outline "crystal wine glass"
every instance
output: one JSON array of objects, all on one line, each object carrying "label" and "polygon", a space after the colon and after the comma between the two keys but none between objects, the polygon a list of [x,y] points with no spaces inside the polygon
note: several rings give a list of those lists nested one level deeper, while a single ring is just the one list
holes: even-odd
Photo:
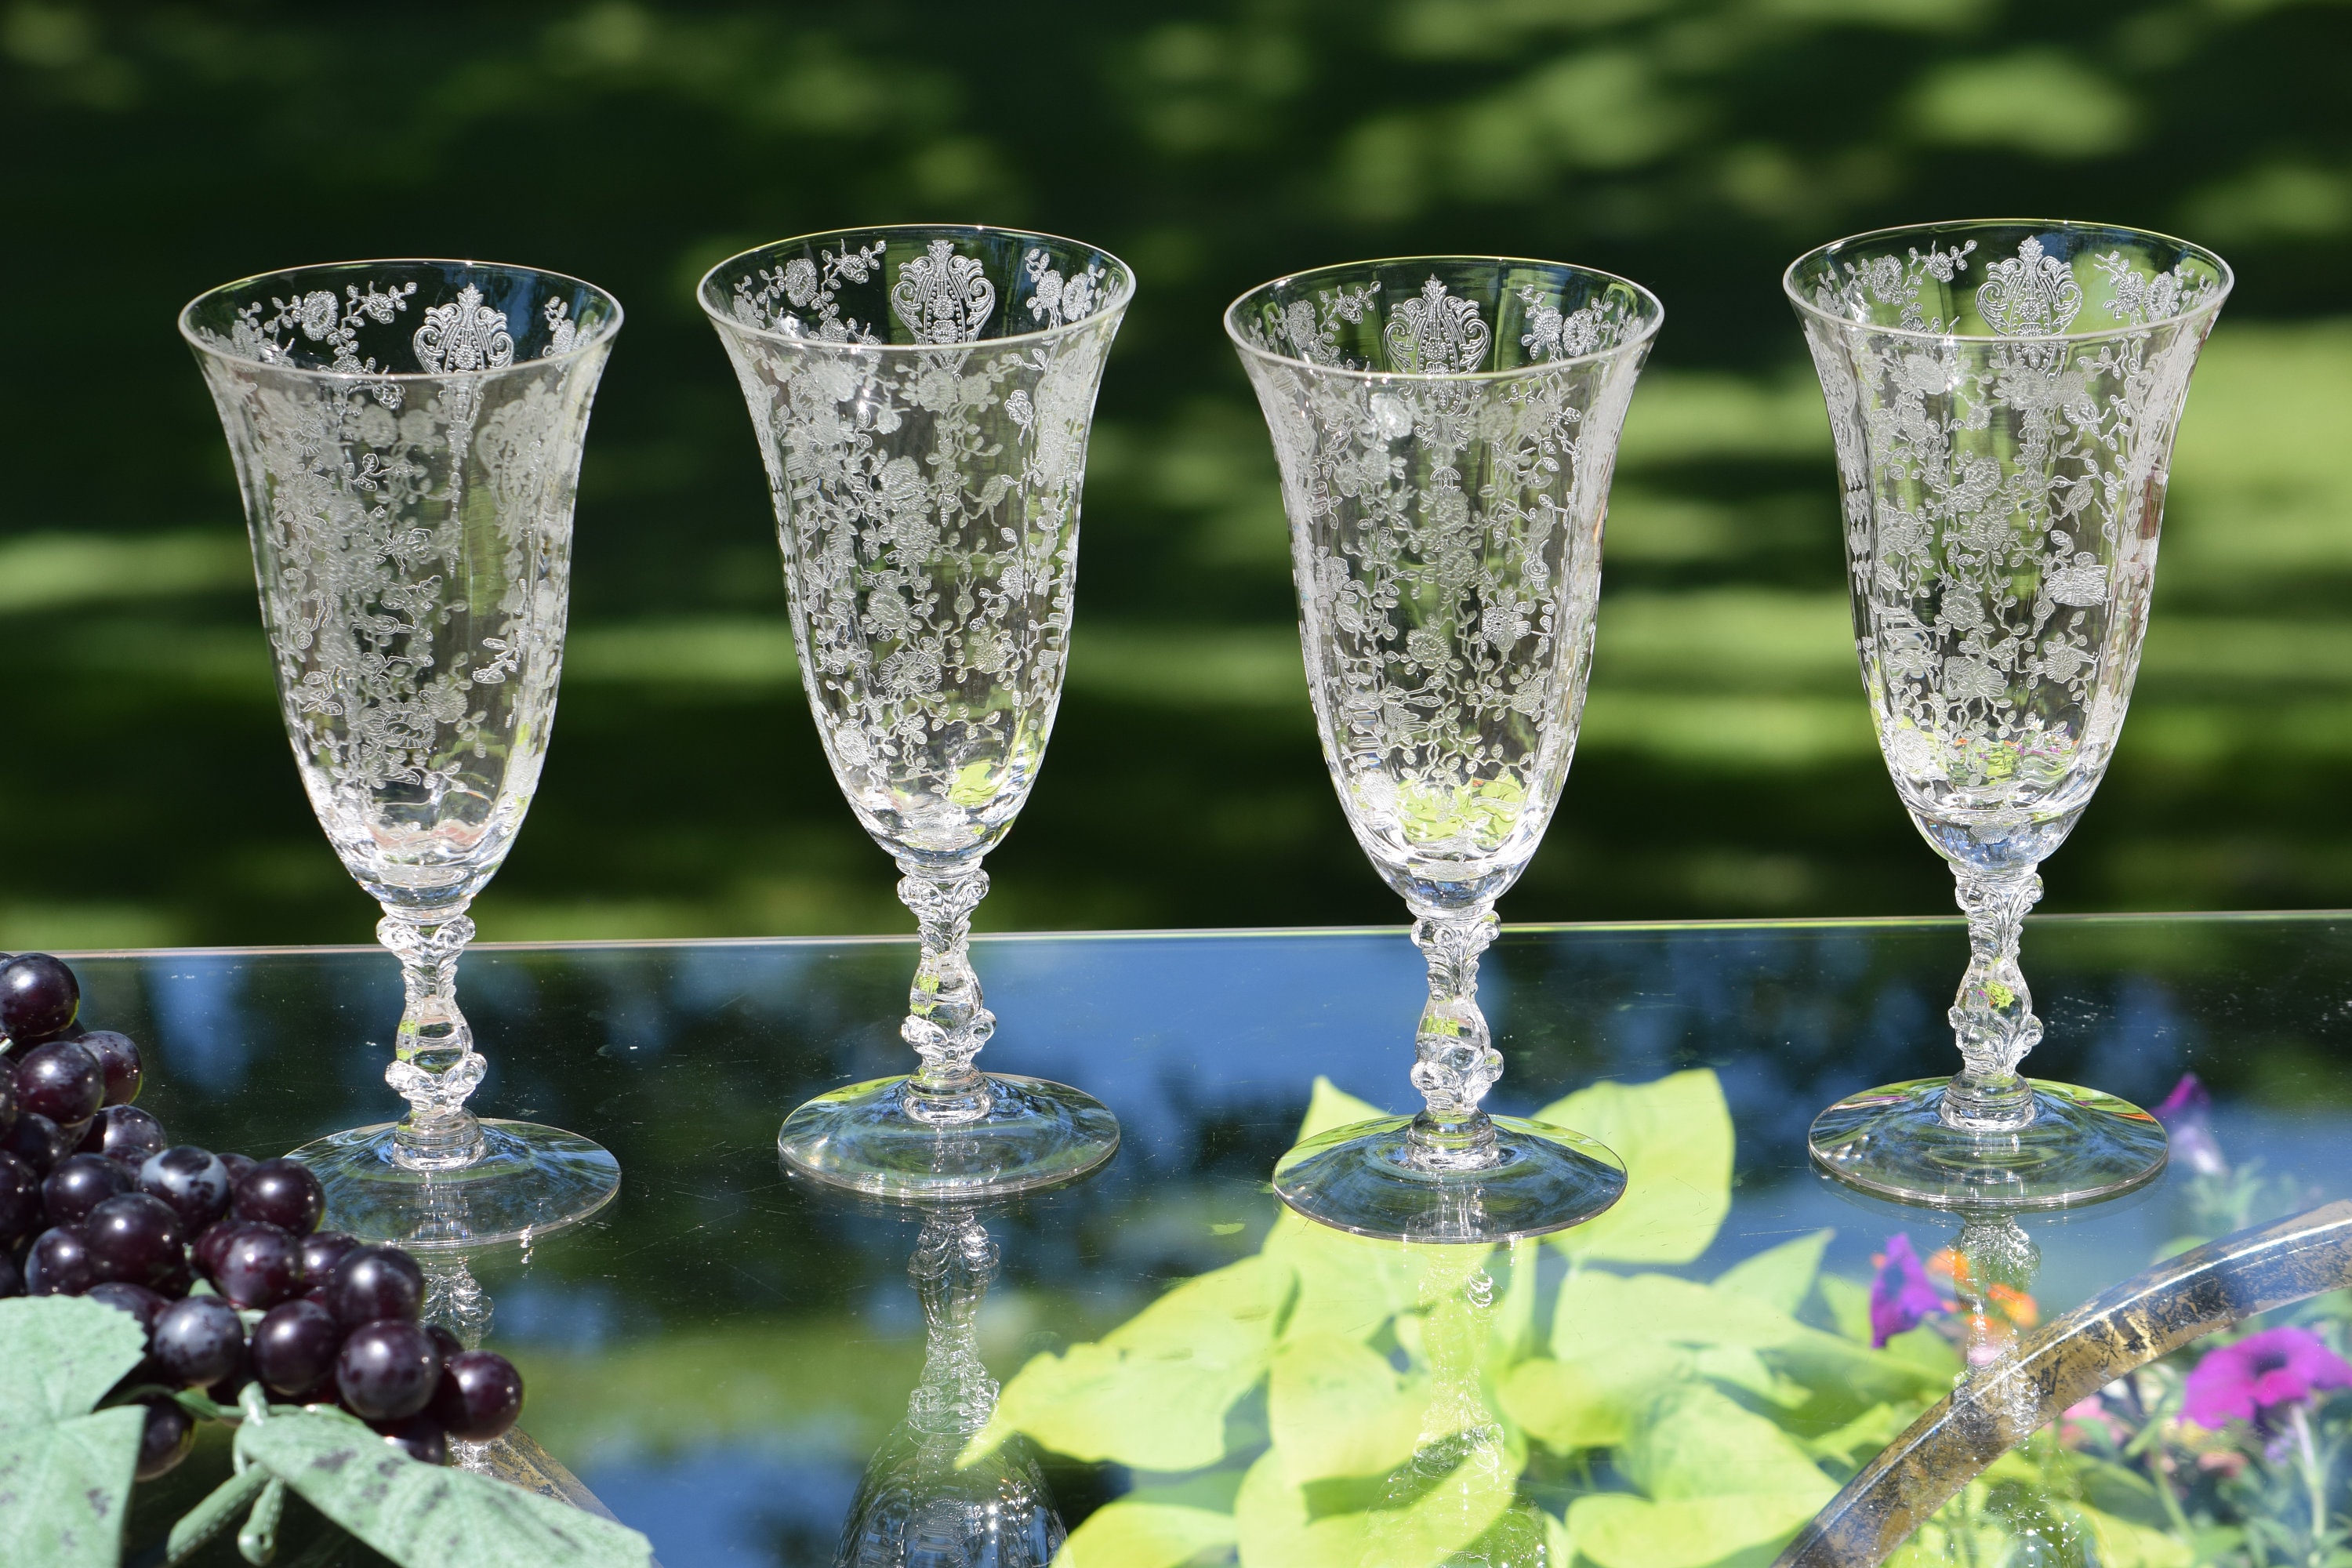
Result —
[{"label": "crystal wine glass", "polygon": [[1783,276],[1822,384],[1841,474],[1851,597],[1862,673],[1883,752],[1901,800],[1929,845],[1952,865],[1972,954],[1949,1018],[1963,1061],[1958,1074],[1868,1089],[1833,1104],[1812,1124],[1811,1152],[1831,1174],[1891,1198],[1947,1205],[2053,1206],[2120,1192],[2155,1175],[2167,1157],[2166,1133],[2145,1110],[2096,1090],[2020,1076],[2019,1062],[2043,1035],[2017,959],[2022,922],[2042,890],[2037,866],[2067,837],[2105,773],[2122,727],[2146,629],[2171,444],[2199,353],[2233,280],[2221,258],[2192,244],[2132,229],[2081,223],[1983,220],[1882,231],[1829,244],[1796,260]]},{"label": "crystal wine glass", "polygon": [[1426,1100],[1422,1113],[1342,1128],[1300,1143],[1277,1164],[1274,1183],[1285,1201],[1309,1218],[1363,1235],[1413,1240],[1497,1241],[1570,1226],[1608,1208],[1625,1182],[1616,1156],[1581,1134],[1479,1109],[1503,1065],[1475,998],[1477,958],[1496,932],[1493,903],[1521,874],[1549,821],[1570,765],[1590,668],[1606,498],[1616,443],[1637,374],[1664,314],[1653,294],[1623,279],[1571,265],[1502,258],[1441,257],[1344,264],[1272,281],[1237,299],[1223,318],[1273,433],[1289,521],[1306,668],[1327,763],[1350,827],[1381,874],[1407,902],[1430,976],[1412,1080]]},{"label": "crystal wine glass", "polygon": [[478,1244],[544,1231],[591,1214],[617,1190],[616,1162],[592,1141],[541,1125],[477,1118],[465,1108],[486,1067],[454,995],[456,964],[475,927],[465,911],[504,859],[537,788],[554,712],[567,611],[574,487],[591,401],[623,314],[613,296],[582,280],[530,268],[402,258],[305,268],[236,281],[199,296],[180,315],[224,424],[240,481],[284,720],[302,782],[336,854],[384,912],[376,935],[401,962],[406,998],[386,1079],[410,1104],[405,1120],[336,1134],[296,1151],[324,1184],[334,1226],[415,1247]]},{"label": "crystal wine glass", "polygon": [[898,894],[918,918],[922,949],[901,1034],[920,1058],[916,1073],[839,1088],[794,1110],[779,1133],[782,1157],[816,1178],[874,1193],[936,1198],[1016,1191],[1061,1180],[1107,1160],[1118,1144],[1117,1120],[1093,1098],[1059,1083],[978,1071],[972,1061],[995,1028],[967,953],[971,914],[990,885],[981,861],[1009,832],[1040,768],[1061,691],[1068,636],[1086,447],[1104,361],[1134,289],[1131,270],[1104,250],[1050,236],[974,226],[898,226],[785,239],[723,261],[701,280],[699,298],[734,363],[770,475],[802,675],[826,756],[858,822],[901,868]]}]

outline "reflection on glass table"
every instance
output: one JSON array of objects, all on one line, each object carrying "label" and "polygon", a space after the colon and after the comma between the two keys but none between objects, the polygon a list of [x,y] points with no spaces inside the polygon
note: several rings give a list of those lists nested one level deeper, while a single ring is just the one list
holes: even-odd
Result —
[{"label": "reflection on glass table", "polygon": [[[2101,1083],[2168,1117],[2176,1157],[2156,1184],[2114,1203],[1991,1225],[1853,1194],[1809,1169],[1805,1129],[1818,1104],[1887,1078],[1938,1038],[1950,967],[1967,952],[1958,921],[1505,931],[1484,963],[1484,1001],[1513,1068],[1496,1109],[1587,1129],[1626,1158],[1628,1194],[1592,1225],[1507,1247],[1409,1248],[1307,1225],[1268,1190],[1272,1162],[1302,1135],[1391,1110],[1390,1062],[1425,977],[1404,931],[975,939],[973,963],[1023,1026],[992,1042],[1007,1070],[1096,1085],[1127,1127],[1120,1155],[1076,1187],[1003,1200],[982,1221],[999,1260],[969,1320],[969,1351],[1003,1392],[963,1456],[1028,1448],[1076,1567],[1209,1563],[1764,1563],[1962,1381],[2023,1367],[2053,1324],[2189,1243],[2246,1231],[2351,1197],[2352,917],[2036,920],[2037,994],[2052,1073]],[[467,1259],[494,1309],[485,1340],[524,1371],[528,1435],[675,1567],[835,1563],[869,1468],[908,1415],[935,1340],[908,1275],[926,1219],[786,1177],[773,1145],[772,1105],[887,1071],[908,942],[846,941],[479,950],[469,961],[476,1028],[492,1045],[484,1110],[581,1128],[615,1152],[625,1176],[614,1205],[574,1230]],[[2350,1309],[2339,1289],[2218,1330],[2081,1398],[1957,1486],[1897,1561],[1992,1563],[2036,1540],[2071,1561],[2302,1564],[2341,1527],[2352,1394],[2337,1387]],[[368,1064],[312,1047],[379,1015],[394,978],[359,951],[77,957],[90,1012],[149,1047],[148,1105],[181,1137],[257,1151],[289,1148],[346,1119],[373,1086]],[[205,1484],[205,1451],[174,1476]]]}]

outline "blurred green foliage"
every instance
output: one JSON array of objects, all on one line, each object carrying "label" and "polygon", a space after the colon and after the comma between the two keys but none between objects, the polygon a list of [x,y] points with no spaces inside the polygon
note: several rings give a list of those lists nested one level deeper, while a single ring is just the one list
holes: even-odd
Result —
[{"label": "blurred green foliage", "polygon": [[1669,322],[1627,424],[1586,742],[1549,842],[1504,910],[1511,919],[1925,911],[1948,907],[1947,879],[1902,817],[1872,746],[1847,638],[1826,426],[1776,279],[1805,246],[1885,222],[1990,213],[2086,216],[2180,231],[2221,248],[2242,272],[2185,420],[2140,700],[2100,802],[2051,869],[2052,909],[2352,904],[2352,834],[2335,807],[2352,772],[2352,473],[2341,458],[2352,377],[2340,257],[2352,224],[2352,128],[2341,83],[2352,10],[2315,0],[2144,0],[2092,7],[1981,0],[1245,0],[1080,5],[523,3],[431,14],[237,3],[12,4],[0,7],[0,121],[7,215],[0,635],[11,669],[0,945],[362,940],[373,915],[326,850],[281,750],[224,444],[171,320],[184,299],[225,279],[301,261],[389,253],[492,256],[577,272],[615,289],[632,312],[600,399],[583,478],[572,654],[551,763],[529,831],[476,913],[492,939],[899,929],[887,868],[835,795],[796,691],[760,468],[731,378],[688,293],[702,268],[744,245],[822,226],[908,219],[992,220],[1085,236],[1131,260],[1142,288],[1110,367],[1093,458],[1071,689],[1043,783],[994,871],[982,921],[1000,928],[1395,921],[1328,797],[1304,697],[1270,451],[1215,316],[1242,288],[1282,271],[1350,257],[1441,249],[1557,256],[1629,273],[1661,292]]}]

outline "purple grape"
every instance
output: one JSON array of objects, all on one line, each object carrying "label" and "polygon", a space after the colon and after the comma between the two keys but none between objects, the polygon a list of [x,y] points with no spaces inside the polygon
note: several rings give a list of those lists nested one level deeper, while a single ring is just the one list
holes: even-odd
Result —
[{"label": "purple grape", "polygon": [[257,1163],[252,1157],[236,1152],[223,1152],[218,1155],[227,1171],[232,1186]]},{"label": "purple grape", "polygon": [[221,1295],[236,1307],[268,1309],[302,1292],[300,1244],[293,1236],[277,1227],[257,1222],[241,1222],[215,1249],[209,1276]]},{"label": "purple grape", "polygon": [[236,1311],[220,1298],[193,1295],[171,1305],[154,1322],[152,1357],[171,1379],[191,1387],[210,1387],[237,1370],[245,1344],[244,1328]]},{"label": "purple grape", "polygon": [[420,1414],[399,1419],[369,1423],[387,1443],[412,1458],[429,1465],[445,1465],[447,1461],[446,1436],[439,1424],[428,1414]]},{"label": "purple grape", "polygon": [[197,1272],[207,1279],[211,1279],[218,1267],[220,1251],[243,1226],[243,1222],[224,1218],[199,1231],[190,1244],[190,1255]]},{"label": "purple grape", "polygon": [[103,1105],[104,1076],[95,1058],[74,1042],[58,1040],[35,1047],[18,1060],[16,1079],[16,1094],[20,1112],[30,1111],[48,1118],[61,1127],[73,1128],[88,1121]]},{"label": "purple grape", "polygon": [[347,1332],[337,1359],[337,1383],[345,1405],[364,1420],[387,1421],[415,1415],[432,1400],[443,1371],[441,1353],[423,1329],[415,1322],[387,1320],[362,1324]]},{"label": "purple grape", "polygon": [[55,1121],[36,1112],[21,1111],[13,1127],[0,1140],[0,1148],[25,1161],[37,1174],[46,1176],[57,1163],[71,1152],[73,1142]]},{"label": "purple grape", "polygon": [[108,1198],[91,1210],[82,1226],[92,1269],[97,1278],[152,1285],[167,1278],[184,1259],[184,1233],[176,1215],[167,1205],[145,1193],[130,1192]]},{"label": "purple grape", "polygon": [[128,1037],[112,1030],[94,1030],[81,1035],[77,1042],[100,1062],[105,1084],[104,1104],[108,1106],[128,1105],[136,1100],[143,1081],[143,1062],[137,1045]]},{"label": "purple grape", "polygon": [[223,1216],[229,1205],[231,1186],[225,1164],[208,1151],[191,1145],[179,1145],[152,1154],[143,1162],[139,1173],[139,1187],[170,1205],[190,1235],[199,1234]]},{"label": "purple grape", "polygon": [[67,1031],[74,1022],[79,1001],[79,984],[71,970],[61,961],[45,953],[25,953],[0,964],[0,1030],[20,1045],[50,1039]]},{"label": "purple grape", "polygon": [[518,1418],[523,1400],[523,1386],[519,1373],[506,1358],[492,1352],[475,1350],[446,1358],[429,1411],[449,1435],[467,1441],[487,1442],[503,1435]]},{"label": "purple grape", "polygon": [[466,1347],[455,1333],[440,1323],[428,1322],[424,1325],[428,1335],[441,1352],[446,1365],[449,1359],[465,1352]]},{"label": "purple grape", "polygon": [[5,1136],[13,1127],[19,1113],[16,1087],[16,1078],[15,1063],[5,1057],[0,1057],[0,1136]]},{"label": "purple grape", "polygon": [[255,1328],[250,1343],[256,1373],[272,1393],[297,1396],[319,1388],[334,1372],[344,1330],[325,1309],[308,1300],[298,1299],[272,1308]]},{"label": "purple grape", "polygon": [[25,1272],[27,1296],[80,1295],[99,1280],[92,1270],[82,1232],[71,1226],[53,1226],[37,1237],[26,1256]]},{"label": "purple grape", "polygon": [[11,1250],[0,1249],[0,1300],[20,1297],[26,1294],[26,1282],[23,1269]]},{"label": "purple grape", "polygon": [[0,1152],[0,1251],[8,1250],[14,1242],[44,1227],[46,1205],[41,1179],[28,1163],[13,1153]]},{"label": "purple grape", "polygon": [[143,1401],[146,1414],[135,1471],[137,1480],[152,1480],[169,1472],[184,1459],[194,1446],[195,1436],[194,1419],[173,1400],[158,1398]]},{"label": "purple grape", "polygon": [[305,1277],[318,1287],[328,1281],[342,1260],[362,1245],[357,1238],[345,1233],[322,1231],[302,1237],[302,1247]]},{"label": "purple grape", "polygon": [[300,1237],[317,1230],[324,1209],[324,1194],[315,1175],[299,1162],[283,1157],[258,1163],[235,1181],[232,1191],[232,1211],[237,1218],[269,1224]]},{"label": "purple grape", "polygon": [[131,1105],[103,1106],[91,1119],[79,1146],[79,1152],[99,1154],[136,1170],[150,1157],[164,1149],[168,1142],[163,1124],[150,1113]]},{"label": "purple grape", "polygon": [[99,1204],[130,1190],[131,1184],[120,1166],[95,1154],[76,1153],[60,1160],[43,1183],[42,1189],[49,1223],[56,1225],[81,1225]]},{"label": "purple grape", "polygon": [[415,1321],[421,1310],[425,1288],[423,1271],[404,1250],[386,1245],[371,1245],[354,1249],[338,1265],[329,1282],[327,1306],[340,1322],[351,1330],[379,1320]]},{"label": "purple grape", "polygon": [[100,1301],[129,1313],[139,1321],[143,1331],[149,1335],[152,1350],[153,1327],[157,1319],[172,1303],[159,1292],[142,1286],[122,1281],[101,1281],[91,1286],[85,1293],[87,1299]]}]

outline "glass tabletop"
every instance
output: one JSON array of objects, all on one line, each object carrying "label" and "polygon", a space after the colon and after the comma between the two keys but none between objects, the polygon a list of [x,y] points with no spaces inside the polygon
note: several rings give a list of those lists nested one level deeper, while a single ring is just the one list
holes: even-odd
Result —
[{"label": "glass tabletop", "polygon": [[[2350,1396],[2328,1393],[2326,1359],[2260,1363],[2264,1343],[2339,1356],[2352,1312],[2334,1205],[2352,1194],[2352,915],[2041,918],[2025,952],[2048,1033],[2031,1068],[2178,1110],[2168,1172],[2134,1196],[2080,1211],[1972,1218],[1853,1197],[1808,1169],[1803,1134],[1815,1110],[1859,1087],[1949,1069],[1946,1010],[1967,952],[1958,920],[1509,929],[1483,963],[1481,993],[1507,1066],[1490,1109],[1560,1114],[1626,1155],[1632,1185],[1619,1209],[1586,1228],[1504,1249],[1397,1247],[1309,1227],[1282,1211],[1266,1177],[1305,1124],[1405,1107],[1423,963],[1401,930],[977,938],[972,952],[1001,1026],[981,1065],[1081,1085],[1118,1113],[1124,1142],[1110,1165],[1071,1187],[957,1211],[889,1206],[788,1178],[774,1148],[781,1118],[819,1089],[900,1070],[911,938],[476,948],[459,986],[490,1067],[475,1108],[589,1133],[620,1158],[621,1195],[588,1223],[444,1268],[436,1305],[522,1368],[530,1436],[672,1567],[1060,1559],[1082,1568],[1499,1562],[1630,1568],[1765,1562],[1955,1385],[1953,1425],[1882,1491],[1930,1521],[1903,1550],[1914,1561],[2051,1561],[2322,1563],[2340,1550]],[[372,948],[76,955],[87,1023],[133,1034],[149,1054],[148,1108],[175,1140],[268,1155],[395,1109],[381,1078],[401,1001],[394,961]],[[2250,1268],[2301,1268],[2300,1300],[2199,1341],[2058,1411],[2047,1400],[2086,1374],[2048,1342],[2069,1313],[2198,1243],[2317,1215]],[[227,1463],[215,1443],[137,1505],[145,1546]],[[2269,1373],[2305,1376],[2308,1399],[2269,1399]],[[2294,1332],[2224,1356],[2251,1327]]]}]

